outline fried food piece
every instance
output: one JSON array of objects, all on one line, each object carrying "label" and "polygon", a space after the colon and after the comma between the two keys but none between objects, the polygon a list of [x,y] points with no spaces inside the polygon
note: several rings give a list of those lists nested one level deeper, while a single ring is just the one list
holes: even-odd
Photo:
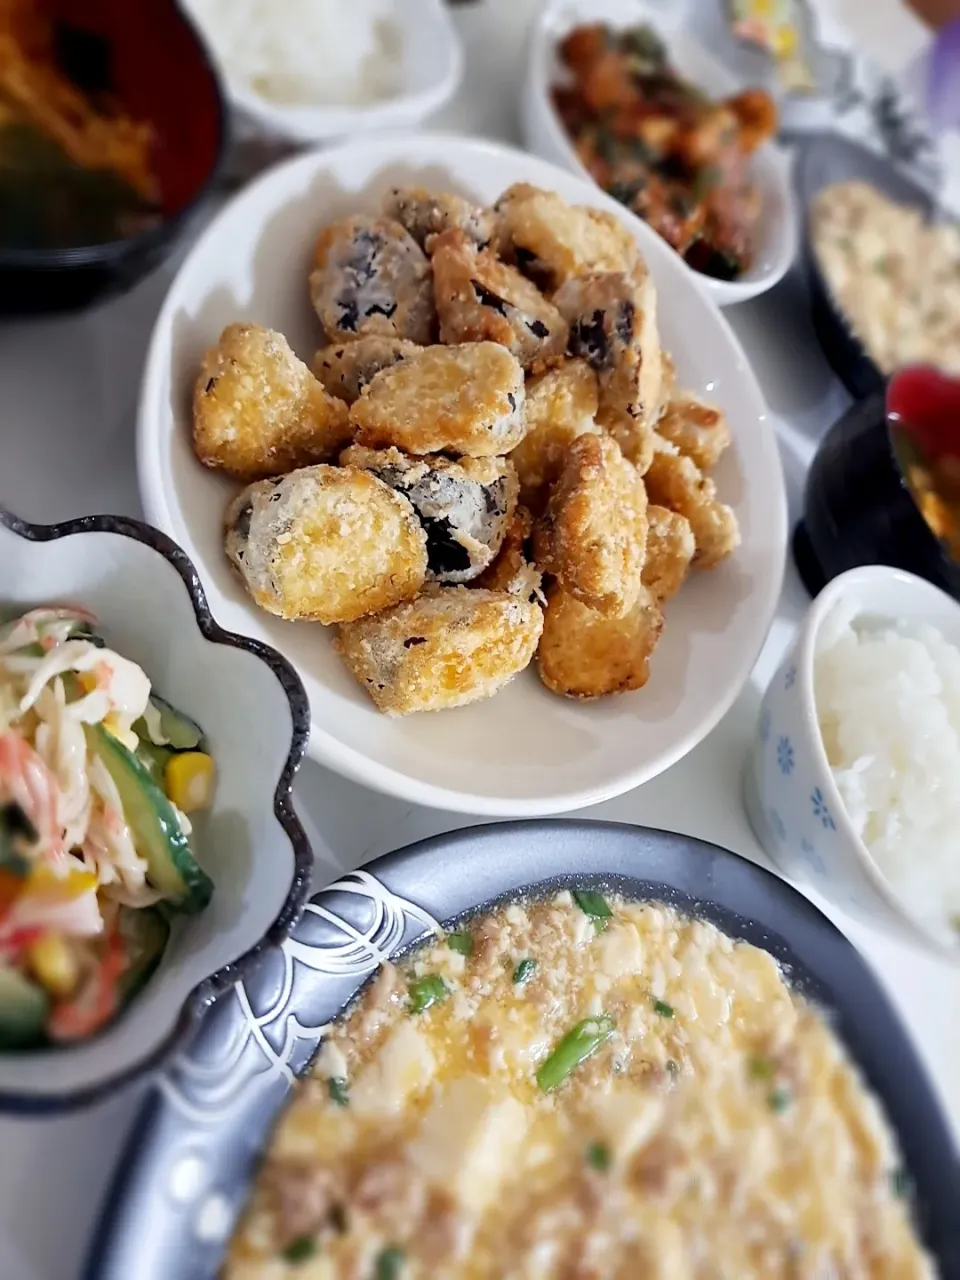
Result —
[{"label": "fried food piece", "polygon": [[432,259],[434,288],[441,340],[446,343],[487,340],[499,343],[509,349],[526,369],[537,369],[562,356],[567,347],[568,325],[559,312],[534,285],[514,268],[501,262],[490,251],[478,250],[461,230],[451,230],[438,237],[433,245]]},{"label": "fried food piece", "polygon": [[394,448],[373,451],[355,444],[341,454],[341,463],[370,471],[410,501],[427,535],[428,578],[445,583],[465,583],[475,578],[490,564],[499,550],[517,502],[518,483],[512,463],[506,458],[466,458],[456,461],[441,456],[411,457]]},{"label": "fried food piece", "polygon": [[315,376],[330,394],[350,405],[356,401],[364,389],[381,369],[390,367],[420,350],[419,346],[404,339],[375,336],[368,336],[343,344],[336,344],[322,348],[315,353],[312,369]]},{"label": "fried food piece", "polygon": [[482,209],[462,197],[451,193],[431,192],[421,188],[393,188],[385,197],[382,208],[384,216],[400,223],[425,251],[430,253],[436,237],[451,229],[461,230],[477,248],[485,248],[493,236],[494,215],[492,210]]},{"label": "fried food piece", "polygon": [[349,412],[358,443],[374,448],[393,445],[410,454],[445,452],[478,457],[506,454],[522,439],[526,429],[523,412],[525,393],[522,367],[508,350],[494,342],[430,347],[377,374]]},{"label": "fried food piece", "polygon": [[227,509],[225,548],[256,604],[285,619],[307,619],[327,624],[354,620],[414,596],[423,587],[427,566],[426,537],[409,502],[367,471],[320,465],[301,469],[278,480],[262,480],[240,492]]},{"label": "fried food piece", "polygon": [[361,621],[341,626],[335,644],[342,659],[382,712],[392,716],[457,707],[492,696],[530,663],[540,638],[544,618],[539,605],[505,592],[473,590],[461,586],[441,589]]},{"label": "fried food piece", "polygon": [[310,297],[322,325],[326,344],[345,342],[364,335],[399,337],[421,345],[432,341],[436,322],[429,262],[418,244],[397,221],[356,215],[325,227],[316,244],[315,267],[309,278]]},{"label": "fried food piece", "polygon": [[532,560],[532,543],[533,517],[529,510],[522,505],[518,505],[507,528],[500,550],[496,558],[477,580],[476,586],[486,589],[520,595],[531,601],[541,599],[541,573]]},{"label": "fried food piece", "polygon": [[280,334],[256,325],[235,323],[224,329],[216,345],[205,352],[193,396],[193,440],[196,456],[205,465],[246,481],[276,475],[335,456],[351,436],[345,405],[328,394]]},{"label": "fried food piece", "polygon": [[650,659],[662,632],[663,618],[659,604],[652,592],[642,589],[629,612],[619,618],[612,618],[592,610],[555,584],[548,592],[542,635],[537,655],[539,673],[545,685],[553,692],[573,698],[587,699],[643,688],[649,677]]},{"label": "fried food piece", "polygon": [[592,273],[569,280],[555,295],[555,303],[570,324],[569,353],[585,358],[598,373],[600,392],[600,420],[617,439],[625,455],[644,473],[652,450],[651,426],[660,406],[662,363],[656,320],[656,291],[647,272],[638,268],[632,275],[622,272]]},{"label": "fried food piece", "polygon": [[635,238],[613,214],[581,206],[571,206],[555,193],[522,183],[509,187],[494,205],[496,220],[495,250],[542,288],[551,293],[572,277],[590,272],[631,271],[640,258]]},{"label": "fried food piece", "polygon": [[662,603],[677,593],[685,580],[696,548],[693,532],[689,521],[678,513],[651,503],[647,509],[648,528],[645,559],[640,582]]},{"label": "fried food piece", "polygon": [[778,109],[770,95],[760,89],[747,89],[727,100],[724,106],[733,114],[737,121],[739,146],[745,154],[750,154],[766,141],[776,134],[778,126]]},{"label": "fried food piece", "polygon": [[659,403],[658,409],[652,416],[655,423],[659,423],[667,409],[676,392],[676,367],[672,357],[666,350],[661,350],[661,379]]},{"label": "fried food piece", "polygon": [[715,482],[703,475],[692,460],[679,454],[665,441],[657,447],[645,480],[650,502],[667,507],[685,517],[690,523],[696,546],[692,564],[699,569],[711,569],[730,554],[741,541],[735,513],[730,508],[717,500]]},{"label": "fried food piece", "polygon": [[592,608],[611,616],[621,616],[631,609],[639,592],[647,535],[647,490],[632,464],[624,458],[615,441],[606,436],[587,433],[576,438],[568,448],[566,461],[545,513],[534,528],[535,559],[540,569],[557,577],[566,591]]},{"label": "fried food piece", "polygon": [[540,515],[546,506],[552,487],[560,475],[570,443],[582,433],[599,431],[595,420],[598,409],[598,387],[596,374],[584,360],[568,360],[541,376],[529,380],[526,389],[525,417],[527,434],[510,455],[520,482],[521,501],[536,515]]},{"label": "fried food piece", "polygon": [[681,391],[671,399],[663,416],[657,424],[657,433],[676,447],[680,454],[691,459],[701,471],[708,471],[717,463],[724,450],[729,446],[731,438],[728,423],[722,411],[688,392]]}]

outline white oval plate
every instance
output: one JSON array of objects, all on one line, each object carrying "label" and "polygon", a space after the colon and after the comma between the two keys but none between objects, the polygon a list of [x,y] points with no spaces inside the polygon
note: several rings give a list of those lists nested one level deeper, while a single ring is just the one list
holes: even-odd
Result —
[{"label": "white oval plate", "polygon": [[[668,16],[663,6],[647,6],[639,0],[554,0],[532,25],[522,103],[524,139],[529,150],[574,172],[593,185],[594,180],[580,160],[554,108],[549,89],[560,77],[560,64],[555,51],[558,41],[576,26],[588,22],[605,22],[617,30],[648,22],[664,39],[671,62],[686,79],[717,98],[729,96],[744,87],[672,17]],[[741,302],[767,291],[786,274],[798,250],[798,227],[790,175],[790,162],[784,150],[769,142],[758,149],[750,161],[751,176],[762,196],[762,209],[757,229],[753,264],[735,281],[718,280],[683,265],[721,307]]]},{"label": "white oval plate", "polygon": [[[747,358],[727,323],[678,258],[654,233],[596,187],[520,152],[460,137],[413,135],[368,140],[302,156],[275,168],[238,194],[202,234],[173,282],[154,329],[142,384],[138,423],[139,483],[147,516],[176,539],[193,559],[221,624],[272,643],[293,663],[307,688],[312,710],[311,756],[356,781],[414,802],[461,812],[524,816],[565,812],[618,795],[661,772],[695,746],[716,724],[742,688],[761,647],[778,598],[786,545],[786,505],[774,430]],[[385,189],[400,182],[457,191],[486,203],[521,179],[615,214],[635,233],[659,288],[662,342],[676,357],[680,384],[719,402],[728,414],[734,439],[715,474],[720,496],[736,509],[744,540],[735,555],[715,571],[695,576],[667,606],[664,636],[653,658],[651,679],[642,691],[587,704],[564,700],[548,692],[531,669],[491,700],[443,713],[391,719],[379,714],[333,651],[331,631],[314,624],[284,622],[254,607],[223,554],[222,515],[236,485],[198,465],[191,449],[190,398],[201,355],[228,322],[244,318],[282,331],[301,358],[311,360],[319,327],[308,300],[306,281],[316,235],[323,224],[359,210],[375,210]]]}]

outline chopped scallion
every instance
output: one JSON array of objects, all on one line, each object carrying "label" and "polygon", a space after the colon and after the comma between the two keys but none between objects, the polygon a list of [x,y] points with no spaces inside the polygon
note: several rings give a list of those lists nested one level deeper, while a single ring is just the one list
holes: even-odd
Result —
[{"label": "chopped scallion", "polygon": [[311,1236],[305,1235],[294,1239],[282,1252],[281,1256],[287,1262],[296,1265],[306,1261],[313,1257],[318,1249],[315,1239]]},{"label": "chopped scallion", "polygon": [[553,1051],[540,1067],[536,1076],[538,1085],[542,1092],[547,1093],[559,1086],[579,1064],[592,1055],[614,1033],[615,1025],[613,1018],[601,1015],[583,1020],[575,1026],[562,1038]]},{"label": "chopped scallion", "polygon": [[413,1013],[419,1013],[444,1000],[449,993],[445,983],[439,975],[434,974],[425,976],[412,984],[409,989],[410,1005]]},{"label": "chopped scallion", "polygon": [[770,1059],[759,1055],[754,1055],[749,1059],[748,1066],[749,1074],[753,1079],[762,1080],[769,1080],[773,1079],[775,1073],[774,1064]]},{"label": "chopped scallion", "polygon": [[673,1018],[675,1011],[671,1005],[657,998],[653,1005],[654,1011],[661,1016],[668,1018]]},{"label": "chopped scallion", "polygon": [[670,1075],[675,1077],[679,1075],[681,1070],[679,1065],[673,1058],[666,1061],[666,1069]]},{"label": "chopped scallion", "polygon": [[446,941],[449,948],[458,953],[465,956],[472,954],[473,948],[473,939],[471,934],[466,931],[455,931],[446,935]]},{"label": "chopped scallion", "polygon": [[608,1147],[600,1141],[594,1141],[587,1146],[586,1153],[587,1164],[596,1171],[603,1172],[609,1169],[611,1161],[611,1154]]},{"label": "chopped scallion", "polygon": [[612,918],[612,912],[603,894],[592,890],[573,890],[573,897],[576,903],[585,914],[597,920],[606,920]]},{"label": "chopped scallion", "polygon": [[534,958],[527,957],[520,961],[514,970],[512,980],[515,985],[521,985],[528,981],[533,975],[537,968],[537,962]]},{"label": "chopped scallion", "polygon": [[776,1113],[782,1113],[789,1107],[791,1100],[790,1095],[787,1089],[781,1086],[773,1089],[768,1096],[768,1106]]},{"label": "chopped scallion", "polygon": [[402,1250],[395,1246],[388,1246],[378,1254],[375,1265],[374,1280],[399,1280],[404,1262],[404,1255]]},{"label": "chopped scallion", "polygon": [[333,1077],[328,1080],[328,1086],[329,1096],[331,1100],[336,1106],[344,1108],[349,1105],[348,1084],[347,1079],[340,1077]]}]

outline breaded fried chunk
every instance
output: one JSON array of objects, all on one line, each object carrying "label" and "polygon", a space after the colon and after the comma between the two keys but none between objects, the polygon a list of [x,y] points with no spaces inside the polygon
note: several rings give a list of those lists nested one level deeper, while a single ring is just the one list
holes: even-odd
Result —
[{"label": "breaded fried chunk", "polygon": [[657,433],[675,446],[681,454],[691,459],[701,471],[708,471],[717,463],[724,450],[729,446],[731,437],[726,418],[722,411],[688,392],[681,391],[671,399],[663,416],[657,424]]},{"label": "breaded fried chunk", "polygon": [[527,433],[511,455],[520,483],[521,500],[536,515],[543,513],[552,486],[559,477],[569,445],[580,434],[599,431],[595,419],[598,409],[598,388],[596,374],[584,360],[566,360],[562,364],[527,382],[525,413]]},{"label": "breaded fried chunk", "polygon": [[499,343],[512,352],[527,370],[541,368],[565,354],[569,327],[559,312],[534,285],[515,269],[501,262],[490,252],[477,249],[460,230],[451,230],[436,239],[433,245],[432,260],[435,298],[442,342],[451,343],[486,340]]},{"label": "breaded fried chunk", "polygon": [[582,206],[571,206],[555,193],[524,184],[516,184],[503,193],[494,207],[496,218],[495,247],[500,256],[514,264],[539,286],[551,293],[573,276],[593,271],[630,271],[639,259],[639,252],[633,236],[614,215]]},{"label": "breaded fried chunk", "polygon": [[385,216],[400,223],[420,246],[430,253],[436,237],[450,230],[461,230],[473,244],[480,248],[485,248],[493,236],[494,216],[492,210],[482,209],[455,193],[431,192],[421,188],[393,188],[385,197],[382,208]]},{"label": "breaded fried chunk", "polygon": [[586,359],[598,373],[600,392],[600,421],[612,432],[627,457],[644,473],[652,450],[651,426],[660,406],[662,363],[656,320],[656,293],[650,276],[640,267],[632,274],[621,272],[593,273],[572,278],[554,295],[556,304],[570,325],[569,353]]},{"label": "breaded fried chunk", "polygon": [[659,406],[658,411],[652,416],[658,424],[666,412],[670,402],[676,392],[676,367],[672,356],[666,351],[661,348],[661,380]]},{"label": "breaded fried chunk", "polygon": [[319,349],[314,356],[312,371],[328,392],[349,405],[357,400],[364,389],[381,369],[388,368],[420,350],[420,346],[403,339],[368,335],[347,343],[340,343]]},{"label": "breaded fried chunk", "polygon": [[477,580],[476,586],[520,595],[531,601],[541,599],[541,573],[533,562],[531,538],[533,527],[533,516],[527,508],[518,505],[507,528],[500,550],[496,558]]},{"label": "breaded fried chunk", "polygon": [[643,585],[662,603],[677,593],[685,580],[696,548],[693,532],[688,520],[678,513],[651,503],[647,509],[648,528],[645,559],[641,579]]},{"label": "breaded fried chunk", "polygon": [[516,505],[518,486],[513,466],[508,458],[464,458],[457,461],[436,455],[412,457],[396,449],[372,450],[355,444],[343,452],[340,462],[370,471],[410,501],[427,535],[428,578],[445,583],[463,583],[474,579],[490,564],[499,550]]},{"label": "breaded fried chunk", "polygon": [[322,326],[326,344],[345,342],[364,335],[398,337],[423,345],[433,340],[435,321],[430,265],[421,248],[401,224],[390,219],[356,215],[325,227],[316,244],[315,267],[309,278],[310,297]]},{"label": "breaded fried chunk", "polygon": [[437,590],[372,617],[340,627],[335,644],[342,659],[382,712],[392,716],[457,707],[490,697],[530,663],[541,634],[543,617],[540,605],[509,593],[454,587]]},{"label": "breaded fried chunk", "polygon": [[656,450],[645,480],[650,501],[683,515],[689,521],[695,541],[694,568],[711,569],[730,554],[741,541],[736,517],[731,508],[718,501],[714,482],[703,475],[692,460],[679,454],[664,441]]},{"label": "breaded fried chunk", "polygon": [[542,635],[537,655],[539,673],[545,685],[554,692],[573,698],[587,699],[643,688],[649,677],[650,659],[661,634],[663,619],[659,604],[652,592],[642,589],[629,612],[618,619],[595,612],[555,584],[548,592]]},{"label": "breaded fried chunk", "polygon": [[357,442],[371,448],[394,446],[412,455],[442,452],[479,457],[502,455],[514,448],[525,434],[523,368],[505,347],[492,342],[430,347],[377,374],[349,412]]},{"label": "breaded fried chunk", "polygon": [[304,363],[296,357],[283,335],[256,325],[236,323],[226,327],[217,342],[203,357],[193,396],[193,441],[196,455],[203,464],[245,481],[281,474],[301,466],[331,459],[351,436],[345,406],[326,392]]},{"label": "breaded fried chunk", "polygon": [[326,624],[351,621],[414,596],[423,587],[427,566],[426,537],[409,502],[367,471],[320,465],[298,470],[280,479],[261,481],[246,488],[231,502],[226,515],[225,549],[256,604],[285,619],[308,619]]},{"label": "breaded fried chunk", "polygon": [[621,616],[632,608],[639,590],[647,536],[647,496],[642,480],[611,438],[587,433],[576,438],[569,447],[565,464],[545,513],[537,523],[533,532],[536,563],[543,572],[555,575],[568,593],[595,609],[611,616]]}]

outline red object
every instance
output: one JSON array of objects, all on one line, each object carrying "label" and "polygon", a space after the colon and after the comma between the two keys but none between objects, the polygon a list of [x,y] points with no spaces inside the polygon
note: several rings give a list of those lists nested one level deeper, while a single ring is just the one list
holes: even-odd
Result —
[{"label": "red object", "polygon": [[926,457],[932,461],[945,457],[960,457],[960,380],[949,376],[932,366],[915,366],[904,369],[891,376],[886,393],[886,411],[891,423],[913,438]]}]

